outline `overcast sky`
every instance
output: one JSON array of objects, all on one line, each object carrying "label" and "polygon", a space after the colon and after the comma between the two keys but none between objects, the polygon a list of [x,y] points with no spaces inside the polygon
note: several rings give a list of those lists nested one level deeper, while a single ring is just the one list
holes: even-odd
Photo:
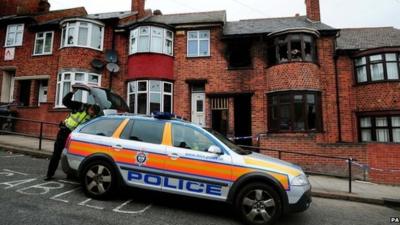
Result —
[{"label": "overcast sky", "polygon": [[[229,21],[244,19],[293,16],[297,13],[305,15],[305,7],[304,0],[146,0],[146,8],[159,9],[165,14],[176,13],[205,11],[220,10],[226,10]],[[364,27],[393,26],[400,29],[400,0],[320,0],[322,21],[327,24],[338,28],[353,27]],[[84,6],[89,14],[95,13],[119,11],[126,11],[130,10],[131,0],[49,0],[52,10],[82,6]]]}]

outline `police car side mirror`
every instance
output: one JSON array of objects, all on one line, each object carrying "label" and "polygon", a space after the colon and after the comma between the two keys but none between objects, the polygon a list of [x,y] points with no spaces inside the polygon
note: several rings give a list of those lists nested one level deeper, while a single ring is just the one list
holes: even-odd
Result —
[{"label": "police car side mirror", "polygon": [[222,155],[223,154],[222,150],[217,146],[213,145],[209,147],[208,152],[211,153],[219,155]]}]

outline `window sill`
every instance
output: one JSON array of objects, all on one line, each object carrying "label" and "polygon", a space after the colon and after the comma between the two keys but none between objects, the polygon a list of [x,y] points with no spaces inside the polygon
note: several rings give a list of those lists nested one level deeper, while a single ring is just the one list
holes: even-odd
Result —
[{"label": "window sill", "polygon": [[143,52],[129,53],[129,56],[141,55],[146,54],[150,54],[161,55],[170,57],[174,58],[174,55],[165,54],[165,53],[156,52],[152,52],[148,51],[150,52]]},{"label": "window sill", "polygon": [[186,59],[194,59],[192,60],[199,59],[207,59],[211,58],[211,55],[207,56],[186,56]]},{"label": "window sill", "polygon": [[101,52],[103,52],[103,48],[99,49],[86,46],[70,45],[72,46],[65,46],[58,49],[60,50],[68,48],[82,48],[89,49]]},{"label": "window sill", "polygon": [[230,67],[230,66],[226,69],[229,70],[233,70],[231,71],[240,70],[254,70],[254,67],[253,66],[243,67]]},{"label": "window sill", "polygon": [[32,54],[32,57],[36,57],[45,56],[50,56],[53,54],[51,53],[47,53],[43,54]]},{"label": "window sill", "polygon": [[306,64],[312,64],[317,66],[320,67],[320,64],[318,62],[310,61],[291,61],[289,62],[285,62],[277,63],[269,65],[268,65],[264,68],[268,68],[266,69],[276,66],[290,64],[295,64],[299,63]]},{"label": "window sill", "polygon": [[389,83],[396,83],[400,82],[400,79],[395,79],[397,80],[386,80],[372,81],[357,83],[352,86],[355,87],[361,87],[367,85],[374,84]]},{"label": "window sill", "polygon": [[3,48],[9,48],[20,47],[24,46],[21,44],[19,45],[15,45],[7,46],[3,46]]},{"label": "window sill", "polygon": [[400,142],[385,142],[369,141],[370,142],[363,141],[358,142],[361,144],[382,144],[395,145],[399,145],[400,147]]}]

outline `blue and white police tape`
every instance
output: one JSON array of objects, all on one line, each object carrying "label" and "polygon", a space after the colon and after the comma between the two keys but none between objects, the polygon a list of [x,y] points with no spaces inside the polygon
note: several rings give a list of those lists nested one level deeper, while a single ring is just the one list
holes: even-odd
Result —
[{"label": "blue and white police tape", "polygon": [[[388,172],[400,172],[400,169],[383,169],[371,167],[367,165],[359,163],[352,161],[352,164],[361,168],[365,170],[369,170],[383,172],[387,171]],[[348,162],[348,160],[345,161]]]}]

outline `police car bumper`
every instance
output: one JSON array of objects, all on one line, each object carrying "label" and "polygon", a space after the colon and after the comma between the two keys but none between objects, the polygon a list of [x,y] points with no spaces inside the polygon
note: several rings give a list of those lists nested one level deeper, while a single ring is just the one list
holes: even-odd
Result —
[{"label": "police car bumper", "polygon": [[294,213],[301,212],[307,210],[310,206],[312,202],[311,189],[310,189],[304,193],[297,202],[298,203],[292,204],[290,204],[289,203],[287,212],[290,213]]}]

